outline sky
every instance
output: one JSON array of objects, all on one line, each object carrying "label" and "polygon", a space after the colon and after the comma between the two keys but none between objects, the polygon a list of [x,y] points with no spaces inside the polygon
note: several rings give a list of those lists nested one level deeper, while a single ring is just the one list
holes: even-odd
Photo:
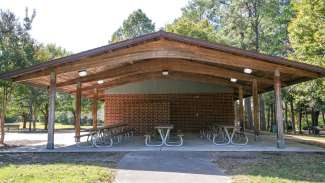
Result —
[{"label": "sky", "polygon": [[21,19],[25,16],[25,8],[28,7],[31,15],[33,9],[37,10],[31,33],[33,38],[42,43],[53,43],[75,53],[101,46],[107,44],[113,32],[118,29],[129,14],[138,9],[142,9],[146,14],[155,24],[157,30],[169,23],[181,15],[181,8],[187,4],[188,0],[50,0],[0,0],[0,8],[12,11]]}]

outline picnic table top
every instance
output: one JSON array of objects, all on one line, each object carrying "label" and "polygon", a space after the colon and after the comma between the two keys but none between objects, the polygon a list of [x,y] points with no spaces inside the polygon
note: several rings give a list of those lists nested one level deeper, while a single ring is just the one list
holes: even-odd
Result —
[{"label": "picnic table top", "polygon": [[172,125],[158,125],[160,126],[156,126],[153,128],[158,129],[171,129],[175,127]]},{"label": "picnic table top", "polygon": [[92,128],[88,130],[90,131],[95,131],[99,130],[108,129],[120,127],[127,126],[127,124],[125,123],[118,123],[116,124],[108,125],[96,128],[97,129]]},{"label": "picnic table top", "polygon": [[20,124],[18,123],[5,123],[4,126],[20,126]]}]

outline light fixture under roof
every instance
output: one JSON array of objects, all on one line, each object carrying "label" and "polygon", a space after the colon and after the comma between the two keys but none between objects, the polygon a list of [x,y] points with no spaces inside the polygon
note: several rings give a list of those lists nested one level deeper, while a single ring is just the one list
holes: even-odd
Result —
[{"label": "light fixture under roof", "polygon": [[244,73],[249,74],[251,74],[253,72],[252,69],[248,68],[244,68]]},{"label": "light fixture under roof", "polygon": [[80,78],[81,77],[87,76],[87,71],[85,70],[80,70],[78,74],[79,74]]},{"label": "light fixture under roof", "polygon": [[162,70],[162,75],[165,76],[169,75],[169,74],[168,70],[164,70],[163,72]]},{"label": "light fixture under roof", "polygon": [[104,80],[98,80],[97,83],[99,84],[103,84],[104,82]]},{"label": "light fixture under roof", "polygon": [[233,82],[237,82],[237,79],[235,78],[230,78],[230,81]]}]

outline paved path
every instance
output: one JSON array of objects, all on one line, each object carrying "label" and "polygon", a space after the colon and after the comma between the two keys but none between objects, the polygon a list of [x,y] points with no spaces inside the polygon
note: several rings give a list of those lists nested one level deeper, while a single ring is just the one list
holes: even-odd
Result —
[{"label": "paved path", "polygon": [[115,181],[117,183],[181,183],[197,183],[201,182],[208,183],[230,183],[230,178],[224,175],[224,173],[218,168],[216,164],[212,162],[212,159],[209,152],[181,152],[159,151],[154,151],[152,152],[132,152],[125,155],[118,164],[117,175]]}]

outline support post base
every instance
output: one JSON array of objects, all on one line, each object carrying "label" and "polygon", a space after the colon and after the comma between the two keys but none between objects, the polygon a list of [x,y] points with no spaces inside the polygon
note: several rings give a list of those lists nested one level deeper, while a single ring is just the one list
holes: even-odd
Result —
[{"label": "support post base", "polygon": [[48,143],[47,145],[47,149],[54,149],[54,144],[52,143]]}]

